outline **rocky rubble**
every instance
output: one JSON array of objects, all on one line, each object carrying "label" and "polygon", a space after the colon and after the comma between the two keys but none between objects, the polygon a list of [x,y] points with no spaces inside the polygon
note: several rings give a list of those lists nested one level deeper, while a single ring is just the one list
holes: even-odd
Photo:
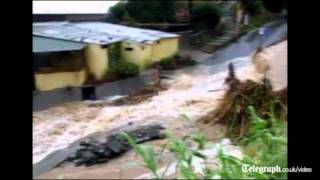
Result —
[{"label": "rocky rubble", "polygon": [[[122,154],[131,149],[131,146],[127,142],[121,135],[121,133],[117,133],[106,137],[106,142],[100,142],[94,139],[89,139],[85,141],[80,142],[80,148],[71,156],[67,160],[67,161],[75,163],[76,166],[84,165],[86,166],[90,166],[95,164],[104,163],[110,159],[118,156]],[[161,125],[151,125],[147,126],[141,126],[134,130],[126,132],[134,139],[135,139],[136,143],[140,143],[152,140],[165,138],[165,135],[160,131],[165,128]]]}]

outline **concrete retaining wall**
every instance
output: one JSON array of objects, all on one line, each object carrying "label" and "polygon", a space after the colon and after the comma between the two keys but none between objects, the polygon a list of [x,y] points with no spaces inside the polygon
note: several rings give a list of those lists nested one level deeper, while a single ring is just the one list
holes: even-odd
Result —
[{"label": "concrete retaining wall", "polygon": [[[143,72],[138,76],[133,77],[117,81],[102,84],[95,87],[95,90],[97,99],[103,99],[104,97],[111,96],[128,94],[131,91],[137,90],[152,82],[152,75],[154,72],[154,70],[148,70]],[[59,89],[48,91],[38,92],[33,94],[33,111],[45,110],[51,107],[59,105],[63,103],[69,102],[80,101],[82,100],[82,87],[73,87],[68,90],[67,88]]]}]

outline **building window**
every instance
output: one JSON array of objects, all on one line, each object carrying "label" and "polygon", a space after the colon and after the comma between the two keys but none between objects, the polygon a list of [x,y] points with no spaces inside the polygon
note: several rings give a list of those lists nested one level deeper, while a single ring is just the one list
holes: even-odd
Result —
[{"label": "building window", "polygon": [[126,47],[125,50],[128,51],[133,51],[133,48],[131,47]]},{"label": "building window", "polygon": [[84,64],[81,52],[71,52],[66,51],[62,52],[42,53],[34,53],[33,60],[33,68],[36,73],[43,73],[62,72],[67,72],[80,71],[84,66]]}]

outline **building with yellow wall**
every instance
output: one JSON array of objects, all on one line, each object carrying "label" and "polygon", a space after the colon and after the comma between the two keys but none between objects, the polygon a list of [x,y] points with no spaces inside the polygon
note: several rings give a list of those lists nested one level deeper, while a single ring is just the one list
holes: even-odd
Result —
[{"label": "building with yellow wall", "polygon": [[179,43],[179,36],[175,34],[152,30],[149,30],[106,23],[94,22],[82,22],[78,23],[60,22],[51,22],[49,23],[37,23],[33,25],[34,45],[33,54],[38,57],[37,63],[43,63],[45,58],[47,62],[46,66],[36,69],[34,73],[35,89],[41,91],[46,91],[61,88],[79,86],[84,85],[88,79],[102,80],[106,78],[109,67],[109,63],[110,46],[116,43],[120,43],[119,59],[137,64],[142,71],[153,63],[172,56],[178,53]]}]

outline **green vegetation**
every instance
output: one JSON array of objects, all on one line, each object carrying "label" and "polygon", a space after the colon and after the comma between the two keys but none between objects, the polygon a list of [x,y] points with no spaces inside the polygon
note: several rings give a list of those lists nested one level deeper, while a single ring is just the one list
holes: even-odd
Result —
[{"label": "green vegetation", "polygon": [[110,63],[112,64],[120,60],[121,58],[121,42],[117,42],[117,43],[110,44],[108,47],[108,58]]},{"label": "green vegetation", "polygon": [[258,1],[242,0],[241,2],[245,11],[250,15],[250,17],[249,24],[244,26],[243,28],[243,32],[246,33],[255,30],[255,29],[260,27],[266,23],[270,22],[276,19],[276,14],[281,12],[282,10],[287,8],[287,2],[286,0],[282,0],[272,1],[268,0]]},{"label": "green vegetation", "polygon": [[214,30],[214,29],[218,24],[220,22],[220,18],[222,14],[220,7],[209,2],[203,2],[196,5],[192,8],[192,22],[193,28],[195,31],[204,30]]},{"label": "green vegetation", "polygon": [[[287,178],[287,174],[278,172],[273,173],[267,172],[244,172],[242,169],[243,165],[267,167],[274,167],[279,166],[281,169],[287,167],[286,150],[287,144],[285,127],[285,122],[273,118],[267,119],[263,119],[257,116],[255,109],[250,105],[247,110],[250,117],[250,126],[249,131],[246,133],[247,137],[238,145],[242,145],[244,153],[243,159],[239,159],[224,152],[223,148],[217,146],[218,150],[217,158],[220,162],[220,166],[214,168],[210,167],[205,162],[206,166],[201,173],[196,173],[192,167],[192,159],[196,157],[203,159],[206,162],[208,158],[200,151],[205,148],[206,142],[205,137],[200,133],[180,139],[176,138],[169,134],[169,138],[168,143],[163,146],[172,152],[177,162],[177,169],[181,178],[186,179],[211,179],[215,178],[230,179],[248,178],[252,179],[279,178]],[[163,179],[166,173],[158,174],[157,169],[158,167],[157,162],[154,156],[155,154],[153,147],[149,146],[135,144],[133,139],[126,134],[124,136],[137,154],[144,160],[145,164],[144,166],[148,168],[156,179]],[[198,145],[195,149],[188,146],[187,140],[191,140]]]},{"label": "green vegetation", "polygon": [[265,15],[259,15],[255,16],[251,16],[251,18],[249,24],[244,26],[243,28],[243,32],[246,33],[254,30],[269,22],[272,22],[270,21],[275,20],[275,17],[273,16],[267,15],[269,16]]},{"label": "green vegetation", "polygon": [[159,64],[162,69],[169,70],[178,69],[187,66],[192,66],[197,64],[198,63],[189,56],[185,56],[175,55],[174,56],[162,59],[163,60],[160,60]]},{"label": "green vegetation", "polygon": [[120,61],[112,63],[110,66],[108,73],[108,75],[110,75],[118,79],[125,78],[138,75],[140,71],[139,68],[139,66],[133,63],[120,60]]},{"label": "green vegetation", "polygon": [[222,167],[219,174],[221,178],[240,178],[269,179],[273,179],[287,178],[287,174],[281,172],[271,173],[267,173],[251,172],[245,173],[241,170],[243,163],[251,166],[270,167],[274,167],[278,166],[281,168],[287,168],[287,148],[286,127],[286,123],[279,119],[272,118],[264,119],[258,116],[255,110],[251,105],[247,109],[250,116],[250,126],[249,131],[245,133],[246,138],[238,142],[238,145],[242,145],[244,154],[244,158],[240,160],[233,157],[223,155],[219,155],[220,160],[222,160]]},{"label": "green vegetation", "polygon": [[110,8],[110,12],[119,20],[122,20],[126,17],[124,16],[128,16],[128,13],[126,9],[126,4],[124,2],[120,2]]},{"label": "green vegetation", "polygon": [[110,45],[108,48],[108,57],[110,65],[107,75],[112,77],[116,78],[116,79],[129,77],[134,76],[139,74],[139,66],[133,63],[122,60],[121,55],[121,43],[117,43]]},{"label": "green vegetation", "polygon": [[110,9],[111,13],[121,21],[134,23],[135,22],[147,23],[162,22],[174,22],[175,20],[175,12],[177,4],[177,2],[175,1],[161,1],[157,0],[141,1],[130,0],[127,2],[120,2],[118,3]]},{"label": "green vegetation", "polygon": [[242,0],[241,2],[243,6],[245,11],[249,13],[249,14],[254,16],[260,14],[262,14],[264,11],[264,7],[263,2],[259,0],[259,1],[246,0]]},{"label": "green vegetation", "polygon": [[[241,178],[250,179],[271,179],[287,178],[287,173],[275,171],[273,172],[246,172],[242,170],[243,166],[269,167],[282,169],[287,167],[287,112],[286,89],[273,93],[271,84],[268,79],[264,79],[262,83],[257,83],[249,80],[242,83],[236,78],[232,63],[229,66],[229,75],[226,79],[229,88],[219,106],[209,114],[207,118],[199,120],[199,122],[207,123],[211,122],[224,124],[227,128],[226,136],[230,138],[236,144],[242,147],[243,158],[239,159],[225,152],[221,145],[217,144],[218,151],[217,160],[220,162],[218,166],[210,166],[206,163],[208,158],[201,150],[205,149],[206,145],[206,137],[199,133],[186,136],[181,139],[175,137],[168,133],[169,138],[167,142],[163,147],[170,151],[174,156],[177,163],[177,169],[179,178],[188,179],[211,179],[215,178],[230,179],[237,179]],[[165,173],[159,175],[157,169],[158,165],[155,159],[151,159],[155,154],[151,146],[146,150],[142,150],[127,136],[125,136],[138,155],[144,159],[145,165],[153,174],[156,179],[165,178]],[[200,173],[194,170],[192,162],[195,156],[204,160],[205,167]],[[191,147],[187,144],[194,144],[197,146]]]},{"label": "green vegetation", "polygon": [[122,133],[123,136],[133,148],[136,153],[142,158],[145,164],[143,165],[150,170],[157,179],[161,178],[160,177],[157,173],[158,166],[157,162],[155,158],[155,153],[153,147],[145,145],[138,145],[134,142],[136,141],[126,133]]}]

